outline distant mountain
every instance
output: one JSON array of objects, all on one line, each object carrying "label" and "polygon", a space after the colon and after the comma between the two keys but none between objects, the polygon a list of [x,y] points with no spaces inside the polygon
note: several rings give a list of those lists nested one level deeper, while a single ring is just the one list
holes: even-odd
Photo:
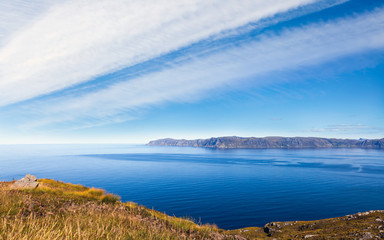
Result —
[{"label": "distant mountain", "polygon": [[223,137],[204,139],[189,140],[181,139],[174,139],[168,138],[151,141],[146,145],[153,146],[172,146],[195,147],[215,148],[226,149],[244,148],[253,149],[292,149],[315,148],[355,148],[378,149],[384,149],[384,138],[380,139],[362,139],[358,140],[348,139],[321,138],[313,137],[266,137],[262,138],[248,137]]}]

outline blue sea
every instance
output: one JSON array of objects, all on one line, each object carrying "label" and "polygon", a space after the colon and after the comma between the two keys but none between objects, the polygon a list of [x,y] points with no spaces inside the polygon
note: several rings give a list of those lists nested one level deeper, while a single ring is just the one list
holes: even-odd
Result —
[{"label": "blue sea", "polygon": [[355,149],[255,150],[226,150],[180,147],[158,147],[139,145],[0,145],[0,181],[7,181],[21,178],[28,172],[40,178],[48,178],[100,188],[121,196],[123,201],[133,201],[145,206],[176,216],[193,218],[196,222],[217,224],[220,228],[233,229],[254,226],[260,226],[273,221],[310,220],[341,216],[353,213],[375,209],[384,209],[384,151]]}]

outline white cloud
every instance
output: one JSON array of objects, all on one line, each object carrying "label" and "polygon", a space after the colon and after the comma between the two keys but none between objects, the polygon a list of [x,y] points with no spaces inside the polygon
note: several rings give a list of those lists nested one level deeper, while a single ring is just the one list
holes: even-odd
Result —
[{"label": "white cloud", "polygon": [[0,0],[0,46],[4,45],[8,41],[9,41],[13,34],[28,26],[32,22],[36,20],[39,16],[45,12],[51,7],[59,2],[55,0],[35,0],[31,1],[27,0],[11,0],[13,1],[5,0]]},{"label": "white cloud", "polygon": [[[46,8],[42,0],[31,4],[30,10],[26,6],[26,1],[19,1],[22,6],[21,10],[14,7],[4,7],[1,11],[11,12],[7,16],[0,20],[0,34],[8,39],[0,45],[0,106],[17,102],[59,90],[90,79],[161,55],[227,30],[306,4],[314,2],[316,0],[213,0],[209,1],[201,0],[142,0],[138,1],[108,0],[95,1],[85,0],[69,0]],[[3,27],[14,18],[20,17],[21,21],[13,26]],[[6,2],[0,2],[2,6],[6,6]]]},{"label": "white cloud", "polygon": [[55,99],[45,105],[39,105],[39,114],[49,116],[42,121],[30,122],[34,126],[43,125],[56,122],[84,119],[106,121],[113,119],[115,115],[152,105],[171,101],[180,102],[194,100],[214,91],[230,86],[242,84],[244,80],[258,82],[257,76],[271,72],[298,68],[320,63],[340,57],[360,52],[384,48],[384,9],[378,9],[373,12],[362,15],[330,22],[310,25],[285,31],[277,35],[263,35],[256,41],[236,47],[157,72],[138,77],[128,81],[113,84],[104,89],[73,98],[66,96]]},{"label": "white cloud", "polygon": [[310,132],[351,132],[353,133],[363,131],[366,133],[367,132],[382,132],[384,129],[384,128],[378,128],[372,127],[362,124],[339,124],[337,125],[330,125],[324,128],[315,128],[310,130]]}]

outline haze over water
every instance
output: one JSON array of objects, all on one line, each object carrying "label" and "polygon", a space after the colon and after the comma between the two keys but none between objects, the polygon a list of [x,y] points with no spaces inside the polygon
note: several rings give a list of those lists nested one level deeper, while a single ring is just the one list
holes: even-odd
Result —
[{"label": "haze over water", "polygon": [[384,209],[384,151],[356,149],[260,150],[223,150],[196,148],[160,147],[150,147],[142,145],[121,145],[0,145],[0,181],[7,181],[23,177],[27,173],[35,174],[38,178],[49,178],[101,188],[121,196],[123,201],[133,201],[150,208],[165,212],[170,215],[190,217],[201,223],[216,223],[220,228],[231,229],[253,226],[261,226],[271,221],[306,220],[333,217],[376,209]]}]

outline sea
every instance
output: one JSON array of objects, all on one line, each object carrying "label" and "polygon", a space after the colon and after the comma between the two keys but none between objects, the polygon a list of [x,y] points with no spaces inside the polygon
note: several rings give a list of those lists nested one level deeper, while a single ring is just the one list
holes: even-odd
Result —
[{"label": "sea", "polygon": [[8,181],[22,178],[27,172],[41,178],[49,178],[104,189],[108,192],[121,196],[122,201],[132,201],[149,208],[164,212],[172,216],[189,218],[200,224],[210,223],[224,229],[234,229],[255,226],[264,226],[267,222],[280,221],[311,220],[342,216],[349,214],[377,209],[384,209],[384,150],[350,149],[306,149],[294,150],[272,149],[217,149],[178,147],[162,147],[139,145],[113,144],[97,144],[93,145],[80,144],[76,145],[0,145],[0,181]]}]

